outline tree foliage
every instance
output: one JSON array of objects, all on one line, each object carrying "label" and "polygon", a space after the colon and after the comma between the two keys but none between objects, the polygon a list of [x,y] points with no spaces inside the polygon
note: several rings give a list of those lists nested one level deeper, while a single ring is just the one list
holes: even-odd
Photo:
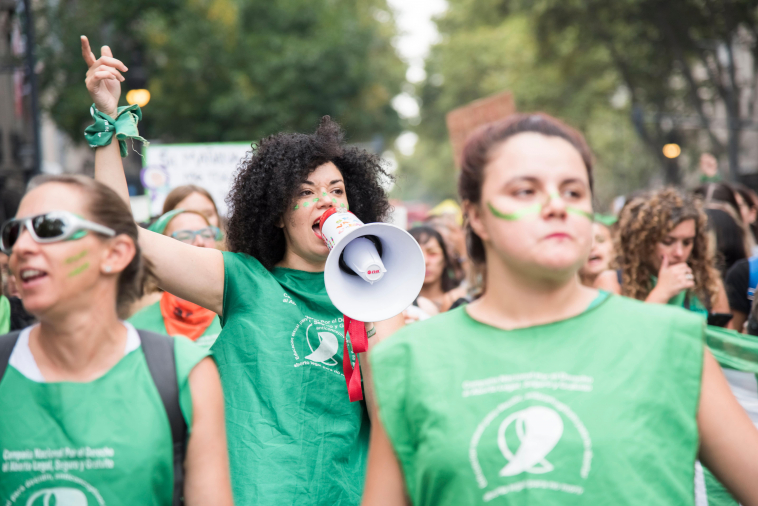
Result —
[{"label": "tree foliage", "polygon": [[396,29],[391,19],[374,14],[388,10],[385,0],[131,0],[124,2],[105,2],[98,0],[62,0],[50,3],[40,14],[42,33],[40,55],[44,65],[42,80],[45,102],[55,121],[75,139],[81,138],[83,125],[87,123],[89,100],[83,84],[85,69],[79,51],[79,34],[88,35],[94,48],[107,43],[129,68],[125,89],[147,87],[153,96],[146,109],[143,129],[148,137],[168,141],[195,142],[253,140],[282,130],[312,132],[322,115],[330,115],[344,126],[351,140],[367,140],[377,135],[395,137],[401,124],[389,101],[401,90],[405,68],[391,44]]},{"label": "tree foliage", "polygon": [[610,102],[622,83],[606,50],[600,46],[589,49],[580,46],[577,33],[567,31],[561,34],[554,53],[545,55],[538,40],[536,20],[529,12],[514,12],[498,0],[450,0],[448,12],[437,22],[443,40],[433,48],[426,65],[427,79],[419,86],[418,95],[422,103],[421,122],[415,129],[420,138],[414,155],[401,160],[400,196],[420,194],[421,198],[432,201],[455,195],[455,169],[448,141],[445,116],[448,111],[476,99],[507,90],[513,93],[518,111],[544,111],[561,118],[585,132],[598,160],[597,194],[602,204],[607,204],[613,196],[644,184],[655,169],[654,163],[635,134],[626,107],[614,108]]}]

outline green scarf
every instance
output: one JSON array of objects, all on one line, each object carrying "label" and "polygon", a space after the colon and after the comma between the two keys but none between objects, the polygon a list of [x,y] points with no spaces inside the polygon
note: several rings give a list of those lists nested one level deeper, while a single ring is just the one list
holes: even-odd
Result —
[{"label": "green scarf", "polygon": [[142,119],[142,114],[139,106],[135,104],[118,108],[115,120],[111,117],[98,110],[93,103],[90,109],[90,113],[96,122],[86,128],[84,135],[91,148],[103,147],[111,144],[114,133],[119,142],[120,153],[122,157],[126,157],[128,153],[126,142],[127,137],[142,142],[145,146],[150,144],[139,134],[137,123]]}]

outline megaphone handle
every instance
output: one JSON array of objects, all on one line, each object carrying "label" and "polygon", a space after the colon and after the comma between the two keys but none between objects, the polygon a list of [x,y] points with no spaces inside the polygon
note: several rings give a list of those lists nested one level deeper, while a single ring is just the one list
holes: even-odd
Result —
[{"label": "megaphone handle", "polygon": [[350,402],[355,402],[363,399],[361,380],[360,366],[357,354],[356,355],[355,367],[352,366],[347,344],[347,339],[345,339],[343,347],[343,370],[346,380],[347,388]]}]

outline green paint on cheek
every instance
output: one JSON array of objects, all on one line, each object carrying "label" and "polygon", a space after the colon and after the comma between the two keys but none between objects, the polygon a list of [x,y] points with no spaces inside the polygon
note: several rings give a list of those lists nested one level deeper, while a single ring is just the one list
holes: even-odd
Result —
[{"label": "green paint on cheek", "polygon": [[70,264],[82,259],[83,258],[88,254],[88,250],[83,250],[83,251],[78,254],[77,254],[66,259],[65,260],[65,264]]},{"label": "green paint on cheek", "polygon": [[309,206],[309,202],[306,201],[303,205],[304,208]]},{"label": "green paint on cheek", "polygon": [[326,192],[322,192],[322,196],[327,196],[327,193]]},{"label": "green paint on cheek", "polygon": [[69,273],[68,277],[73,277],[78,275],[85,271],[85,270],[89,268],[90,265],[89,262],[85,262],[84,264],[77,268],[73,270]]},{"label": "green paint on cheek", "polygon": [[503,213],[495,208],[489,201],[487,204],[488,208],[493,215],[497,218],[509,221],[515,221],[520,219],[526,216],[538,214],[541,210],[542,206],[538,203],[528,207],[512,213]]},{"label": "green paint on cheek", "polygon": [[70,241],[77,240],[82,238],[87,235],[87,230],[79,230],[71,236],[68,240]]},{"label": "green paint on cheek", "polygon": [[337,199],[333,197],[332,199],[331,199],[333,203],[336,203],[337,201]]},{"label": "green paint on cheek", "polygon": [[313,201],[315,203],[319,201],[319,198],[314,198]]},{"label": "green paint on cheek", "polygon": [[293,210],[297,210],[299,209],[299,205],[297,204],[296,204],[293,209]]},{"label": "green paint on cheek", "polygon": [[594,214],[590,212],[588,212],[584,210],[569,206],[567,206],[566,209],[569,214],[572,214],[585,217],[591,221],[594,221]]}]

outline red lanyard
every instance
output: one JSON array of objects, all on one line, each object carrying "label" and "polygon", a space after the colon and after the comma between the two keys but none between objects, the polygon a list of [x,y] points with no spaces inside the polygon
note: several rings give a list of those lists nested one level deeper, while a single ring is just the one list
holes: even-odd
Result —
[{"label": "red lanyard", "polygon": [[[363,399],[361,380],[360,366],[357,354],[366,352],[368,347],[368,340],[364,322],[352,319],[343,314],[344,335],[345,334],[343,349],[343,371],[345,376],[348,392],[350,402],[358,401]],[[352,348],[355,355],[355,366],[353,367],[348,350],[348,335],[349,333]]]}]

